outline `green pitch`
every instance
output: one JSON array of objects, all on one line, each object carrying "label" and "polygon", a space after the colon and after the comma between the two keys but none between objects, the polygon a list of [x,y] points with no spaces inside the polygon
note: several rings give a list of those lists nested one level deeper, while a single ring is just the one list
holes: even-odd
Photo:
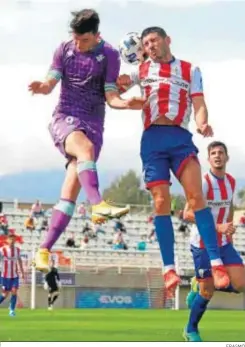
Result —
[{"label": "green pitch", "polygon": [[[38,310],[32,311],[23,309],[17,310],[17,317],[9,317],[7,309],[0,309],[0,341],[183,341],[182,336],[182,331],[187,319],[188,311],[150,310],[97,309],[57,310],[50,312],[46,310]],[[245,315],[244,311],[210,311],[206,313],[201,324],[201,334],[204,341],[245,341]]]}]

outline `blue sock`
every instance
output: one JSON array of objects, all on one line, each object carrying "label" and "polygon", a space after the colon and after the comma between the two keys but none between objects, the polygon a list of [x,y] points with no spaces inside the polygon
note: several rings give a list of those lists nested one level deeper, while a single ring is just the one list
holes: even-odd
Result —
[{"label": "blue sock", "polygon": [[171,218],[170,216],[156,216],[154,219],[155,229],[158,241],[164,266],[174,266],[174,231],[172,223]]},{"label": "blue sock", "polygon": [[17,295],[12,295],[10,301],[10,310],[13,311],[15,310],[17,299]]},{"label": "blue sock", "polygon": [[[211,263],[211,265],[218,265],[222,264],[220,257],[220,253],[218,245],[216,227],[215,225],[213,216],[212,216],[210,208],[205,208],[203,209],[195,212],[195,218],[198,229],[206,249],[210,259]],[[217,264],[214,260],[218,260]]]},{"label": "blue sock", "polygon": [[219,289],[215,289],[216,291],[220,291],[224,292],[233,293],[239,294],[240,292],[234,289],[232,285],[230,284],[228,287]]},{"label": "blue sock", "polygon": [[0,298],[0,305],[5,299],[5,295],[4,297],[1,293]]},{"label": "blue sock", "polygon": [[203,315],[206,310],[209,300],[208,300],[203,297],[198,293],[195,298],[191,307],[191,309],[188,323],[187,328],[187,333],[196,332],[198,332],[198,325]]}]

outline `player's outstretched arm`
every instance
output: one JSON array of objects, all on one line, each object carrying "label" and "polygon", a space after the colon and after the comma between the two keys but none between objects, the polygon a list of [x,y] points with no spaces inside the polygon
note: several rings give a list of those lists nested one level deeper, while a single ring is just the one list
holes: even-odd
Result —
[{"label": "player's outstretched arm", "polygon": [[142,97],[133,97],[129,99],[122,99],[120,96],[118,91],[109,91],[107,92],[106,93],[106,100],[108,104],[111,108],[124,110],[128,109],[135,110],[142,110],[146,103],[146,99]]},{"label": "player's outstretched arm", "polygon": [[54,78],[49,78],[51,79],[46,79],[48,80],[44,82],[38,81],[34,81],[29,84],[28,89],[33,94],[41,94],[46,95],[50,94],[58,82],[58,80]]},{"label": "player's outstretched arm", "polygon": [[125,109],[140,110],[144,107],[145,103],[145,99],[141,97],[134,97],[130,99],[125,100],[120,97],[120,93],[118,89],[118,84],[122,85],[125,84],[127,88],[133,83],[130,81],[134,79],[126,75],[119,77],[120,64],[120,60],[119,53],[113,49],[108,52],[107,57],[107,61],[105,81],[105,94],[106,100],[108,104],[111,108],[125,110]]},{"label": "player's outstretched arm", "polygon": [[204,97],[205,96],[196,96],[192,98],[193,107],[194,109],[194,113],[196,124],[199,127],[197,128],[201,128],[203,125],[208,123],[208,112]]},{"label": "player's outstretched arm", "polygon": [[205,96],[196,96],[192,98],[192,101],[194,110],[195,120],[197,127],[197,131],[205,137],[209,137],[213,136],[213,132],[212,128],[208,123],[208,112],[204,97]]},{"label": "player's outstretched arm", "polygon": [[55,87],[62,78],[64,72],[63,59],[64,43],[62,43],[55,51],[53,56],[53,60],[50,67],[45,81],[34,81],[29,84],[28,89],[33,94],[41,94],[46,95],[50,94]]},{"label": "player's outstretched arm", "polygon": [[208,137],[213,136],[213,131],[211,127],[208,123],[208,112],[204,97],[202,77],[201,71],[199,67],[195,67],[193,68],[192,69],[191,76],[190,95],[192,99],[192,102],[194,110],[195,119],[197,127],[197,131],[205,137]]}]

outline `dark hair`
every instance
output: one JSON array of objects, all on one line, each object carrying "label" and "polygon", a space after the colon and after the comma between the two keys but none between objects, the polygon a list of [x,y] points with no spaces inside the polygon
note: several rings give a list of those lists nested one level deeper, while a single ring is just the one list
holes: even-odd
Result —
[{"label": "dark hair", "polygon": [[72,12],[73,19],[72,19],[70,23],[70,27],[72,31],[73,32],[77,34],[93,33],[94,34],[98,33],[98,32],[100,21],[98,13],[95,10],[91,9],[83,9],[83,10],[76,12]]},{"label": "dark hair", "polygon": [[145,53],[144,52],[142,56],[143,60],[144,61],[148,59],[148,55]]},{"label": "dark hair", "polygon": [[214,141],[210,143],[207,148],[208,152],[208,154],[210,154],[211,150],[216,147],[222,147],[224,150],[226,154],[227,155],[228,155],[228,151],[227,147],[223,142],[219,141]]},{"label": "dark hair", "polygon": [[163,38],[166,38],[167,34],[165,30],[163,28],[159,27],[149,27],[145,29],[144,29],[141,35],[141,40],[146,36],[152,33],[156,33]]}]

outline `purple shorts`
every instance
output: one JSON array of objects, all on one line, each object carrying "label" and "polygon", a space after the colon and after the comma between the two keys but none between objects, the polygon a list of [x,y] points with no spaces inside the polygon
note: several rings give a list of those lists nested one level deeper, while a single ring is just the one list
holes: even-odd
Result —
[{"label": "purple shorts", "polygon": [[66,153],[65,148],[65,141],[68,135],[75,131],[82,131],[94,145],[95,157],[94,161],[97,161],[102,147],[103,141],[103,125],[95,123],[82,120],[76,117],[68,116],[61,114],[54,114],[52,121],[49,125],[49,129],[50,133],[55,145],[60,151],[68,160],[69,163],[73,158],[73,157]]}]

